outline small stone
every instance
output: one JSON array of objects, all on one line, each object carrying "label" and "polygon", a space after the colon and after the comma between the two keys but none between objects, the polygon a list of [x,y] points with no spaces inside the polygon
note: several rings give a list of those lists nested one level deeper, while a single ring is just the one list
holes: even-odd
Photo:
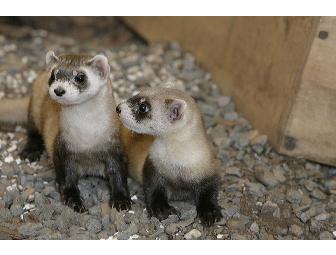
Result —
[{"label": "small stone", "polygon": [[24,224],[18,228],[18,232],[25,237],[34,237],[38,235],[40,230],[44,227],[42,225],[41,223],[26,223]]},{"label": "small stone", "polygon": [[284,236],[288,234],[288,227],[286,226],[276,226],[275,231],[278,235]]},{"label": "small stone", "polygon": [[326,198],[326,194],[324,193],[320,190],[316,188],[317,189],[315,189],[311,192],[311,196],[318,199],[323,200]]},{"label": "small stone", "polygon": [[239,117],[237,113],[233,112],[228,112],[230,113],[225,113],[224,115],[224,119],[227,120],[233,121],[238,119],[238,117]]},{"label": "small stone", "polygon": [[233,175],[238,177],[242,177],[242,175],[240,169],[237,167],[229,167],[225,169],[225,173],[228,175]]},{"label": "small stone", "polygon": [[256,179],[266,186],[271,187],[272,187],[276,186],[279,182],[271,171],[262,166],[256,166],[255,169],[255,175]]},{"label": "small stone", "polygon": [[197,239],[202,236],[202,233],[198,230],[196,229],[194,229],[188,232],[188,233],[184,235],[185,239],[189,240],[193,239]]},{"label": "small stone", "polygon": [[253,222],[250,227],[250,231],[251,231],[255,233],[259,233],[259,225],[255,222]]},{"label": "small stone", "polygon": [[12,177],[15,173],[15,168],[13,164],[9,164],[5,163],[1,166],[0,170],[1,169],[2,174],[8,176],[8,177]]},{"label": "small stone", "polygon": [[271,214],[273,217],[280,218],[280,209],[278,205],[277,204],[270,201],[266,201],[266,202],[262,207],[262,208],[261,212],[265,214]]},{"label": "small stone", "polygon": [[330,190],[336,190],[336,178],[333,178],[333,179],[325,181],[324,184],[325,187]]},{"label": "small stone", "polygon": [[314,219],[311,219],[310,226],[309,228],[312,233],[319,233],[322,227],[322,223],[321,222]]},{"label": "small stone", "polygon": [[73,240],[86,240],[90,239],[90,233],[81,228],[77,226],[71,226],[70,231],[70,239]]},{"label": "small stone", "polygon": [[103,229],[107,229],[109,228],[111,224],[110,225],[110,220],[109,215],[104,215],[106,216],[102,216],[102,220],[101,222]]},{"label": "small stone", "polygon": [[12,206],[10,208],[11,213],[14,217],[18,217],[19,216],[24,212],[23,208],[21,204],[12,204]]},{"label": "small stone", "polygon": [[248,224],[250,217],[243,215],[242,215],[237,219],[229,219],[227,223],[227,225],[228,227],[233,229],[238,230],[244,231],[247,224]]},{"label": "small stone", "polygon": [[222,96],[216,99],[216,100],[219,107],[223,107],[227,106],[230,102],[231,101],[231,97],[227,96]]},{"label": "small stone", "polygon": [[303,231],[301,227],[295,224],[294,224],[290,226],[289,231],[292,234],[297,237],[299,237],[303,235]]},{"label": "small stone", "polygon": [[55,174],[54,170],[49,170],[41,172],[40,171],[37,175],[37,177],[38,177],[45,181],[49,182],[55,179]]},{"label": "small stone", "polygon": [[320,240],[333,240],[333,234],[328,231],[325,231],[321,233],[320,234],[319,236]]},{"label": "small stone", "polygon": [[246,183],[245,184],[247,193],[257,197],[261,197],[265,195],[266,194],[266,190],[264,186],[263,185],[259,183],[248,182]]},{"label": "small stone", "polygon": [[86,227],[88,231],[95,233],[97,233],[101,231],[101,224],[99,220],[98,222],[98,220],[94,218],[90,218],[86,224]]},{"label": "small stone", "polygon": [[287,191],[286,197],[287,201],[288,201],[293,204],[300,204],[302,200],[302,195],[303,195],[302,191],[299,191],[291,189]]},{"label": "small stone", "polygon": [[110,212],[110,219],[112,223],[116,226],[117,231],[122,232],[120,231],[124,231],[127,227],[127,226],[123,217],[121,213],[117,212],[118,211],[114,208],[112,208]]},{"label": "small stone", "polygon": [[328,213],[322,213],[316,216],[315,217],[316,220],[321,221],[326,221],[330,218],[330,214]]},{"label": "small stone", "polygon": [[228,219],[233,218],[239,218],[240,216],[240,210],[237,206],[233,206],[228,208],[223,211],[223,216]]},{"label": "small stone", "polygon": [[5,221],[11,218],[12,218],[12,216],[10,210],[7,208],[0,208],[0,221],[3,221],[1,220]]},{"label": "small stone", "polygon": [[179,215],[169,215],[167,219],[162,220],[161,223],[165,225],[165,224],[174,223],[178,222],[180,220],[178,216]]},{"label": "small stone", "polygon": [[312,191],[317,187],[317,183],[313,182],[315,181],[309,180],[305,180],[304,183],[303,183],[306,189],[311,192]]},{"label": "small stone", "polygon": [[167,225],[166,229],[165,227],[165,231],[168,235],[172,235],[178,232],[179,230],[178,225],[174,223]]},{"label": "small stone", "polygon": [[96,205],[97,206],[94,206],[90,208],[89,209],[88,211],[90,215],[97,216],[99,215],[100,217],[101,211],[101,207]]}]

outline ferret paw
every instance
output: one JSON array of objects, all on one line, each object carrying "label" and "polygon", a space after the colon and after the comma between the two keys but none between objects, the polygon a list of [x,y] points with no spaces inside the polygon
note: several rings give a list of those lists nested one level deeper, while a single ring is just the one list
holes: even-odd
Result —
[{"label": "ferret paw", "polygon": [[25,147],[27,148],[25,148],[20,152],[19,157],[23,159],[27,159],[31,162],[39,161],[40,160],[41,152],[36,150],[32,150],[32,149]]},{"label": "ferret paw", "polygon": [[151,206],[150,209],[148,206],[147,209],[149,215],[157,218],[161,221],[168,218],[169,216],[174,214],[176,215],[180,215],[180,214],[175,208],[171,206],[167,203],[163,203],[159,202],[161,203],[156,203]]},{"label": "ferret paw", "polygon": [[222,217],[222,215],[220,209],[217,207],[214,207],[210,208],[198,208],[197,212],[202,224],[208,227],[212,226],[215,222],[219,221]]},{"label": "ferret paw", "polygon": [[64,204],[68,206],[74,210],[79,213],[83,213],[87,210],[86,209],[83,204],[78,191],[75,191],[71,189],[72,190],[65,190],[62,195],[62,199],[64,203]]},{"label": "ferret paw", "polygon": [[110,205],[115,208],[119,211],[126,210],[130,210],[132,202],[130,198],[126,197],[119,197],[121,198],[116,198],[110,201]]}]

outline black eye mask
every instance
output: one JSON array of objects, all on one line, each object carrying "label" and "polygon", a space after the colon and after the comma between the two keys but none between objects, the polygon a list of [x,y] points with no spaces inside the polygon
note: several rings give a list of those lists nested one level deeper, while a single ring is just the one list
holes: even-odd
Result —
[{"label": "black eye mask", "polygon": [[138,123],[146,119],[151,119],[151,106],[149,102],[145,99],[143,97],[135,96],[134,96],[127,101],[127,103],[130,108],[135,119]]},{"label": "black eye mask", "polygon": [[74,76],[74,71],[72,70],[61,69],[57,70],[57,72],[54,70],[52,70],[48,83],[50,87],[54,81],[68,81],[73,83],[79,90],[81,92],[87,88],[89,84],[88,81],[88,79],[85,73],[83,72],[77,72]]}]

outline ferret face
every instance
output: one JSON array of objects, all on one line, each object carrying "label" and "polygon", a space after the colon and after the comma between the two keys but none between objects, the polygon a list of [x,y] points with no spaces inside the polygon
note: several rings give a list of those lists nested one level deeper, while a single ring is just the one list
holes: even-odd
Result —
[{"label": "ferret face", "polygon": [[161,136],[176,132],[185,126],[191,114],[188,110],[186,101],[175,96],[163,95],[162,94],[158,95],[154,94],[148,90],[143,91],[117,106],[116,110],[121,120],[126,127],[138,133],[146,134],[156,136]]},{"label": "ferret face", "polygon": [[110,71],[107,59],[104,55],[98,55],[92,58],[84,56],[72,56],[68,55],[59,57],[55,56],[53,52],[47,52],[46,60],[50,75],[49,80],[49,94],[52,99],[61,104],[66,105],[70,105],[79,104],[97,95],[102,88],[106,86],[108,77]]}]

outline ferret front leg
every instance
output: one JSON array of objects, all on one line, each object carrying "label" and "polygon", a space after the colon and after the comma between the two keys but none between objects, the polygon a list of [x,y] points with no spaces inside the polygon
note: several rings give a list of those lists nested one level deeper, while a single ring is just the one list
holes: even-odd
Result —
[{"label": "ferret front leg", "polygon": [[61,146],[63,145],[57,141],[56,144],[53,158],[56,174],[56,181],[59,186],[59,190],[63,202],[70,207],[72,207],[75,211],[80,212],[84,212],[85,208],[83,204],[80,196],[80,192],[78,187],[78,183],[79,177],[77,172],[78,168],[75,162],[72,158],[70,152],[66,150],[65,146]]},{"label": "ferret front leg", "polygon": [[143,183],[145,198],[146,208],[148,213],[150,217],[157,217],[160,221],[166,219],[170,215],[175,214],[179,214],[177,210],[173,207],[169,205],[167,196],[165,180],[157,173],[151,161],[147,158],[144,168]]},{"label": "ferret front leg", "polygon": [[80,212],[84,212],[85,210],[82,200],[80,196],[80,192],[78,187],[78,183],[79,177],[76,173],[76,169],[72,168],[71,165],[67,165],[69,166],[65,166],[65,180],[64,185],[60,185],[61,194],[62,198],[66,205],[73,208],[75,211]]},{"label": "ferret front leg", "polygon": [[114,159],[109,159],[106,165],[106,176],[109,182],[111,191],[111,198],[110,202],[111,206],[115,207],[118,211],[131,209],[131,202],[129,193],[127,185],[127,172],[121,160],[117,160],[113,158]]},{"label": "ferret front leg", "polygon": [[32,162],[34,161],[38,161],[44,149],[43,141],[42,138],[37,129],[32,121],[33,120],[29,120],[27,128],[27,132],[28,138],[27,142],[24,148],[20,153],[20,157],[24,159],[27,159]]},{"label": "ferret front leg", "polygon": [[222,217],[221,211],[217,201],[218,189],[218,182],[215,177],[210,179],[205,180],[197,185],[195,189],[196,202],[197,214],[201,221],[205,226],[209,226],[213,225],[217,221],[219,221]]}]

